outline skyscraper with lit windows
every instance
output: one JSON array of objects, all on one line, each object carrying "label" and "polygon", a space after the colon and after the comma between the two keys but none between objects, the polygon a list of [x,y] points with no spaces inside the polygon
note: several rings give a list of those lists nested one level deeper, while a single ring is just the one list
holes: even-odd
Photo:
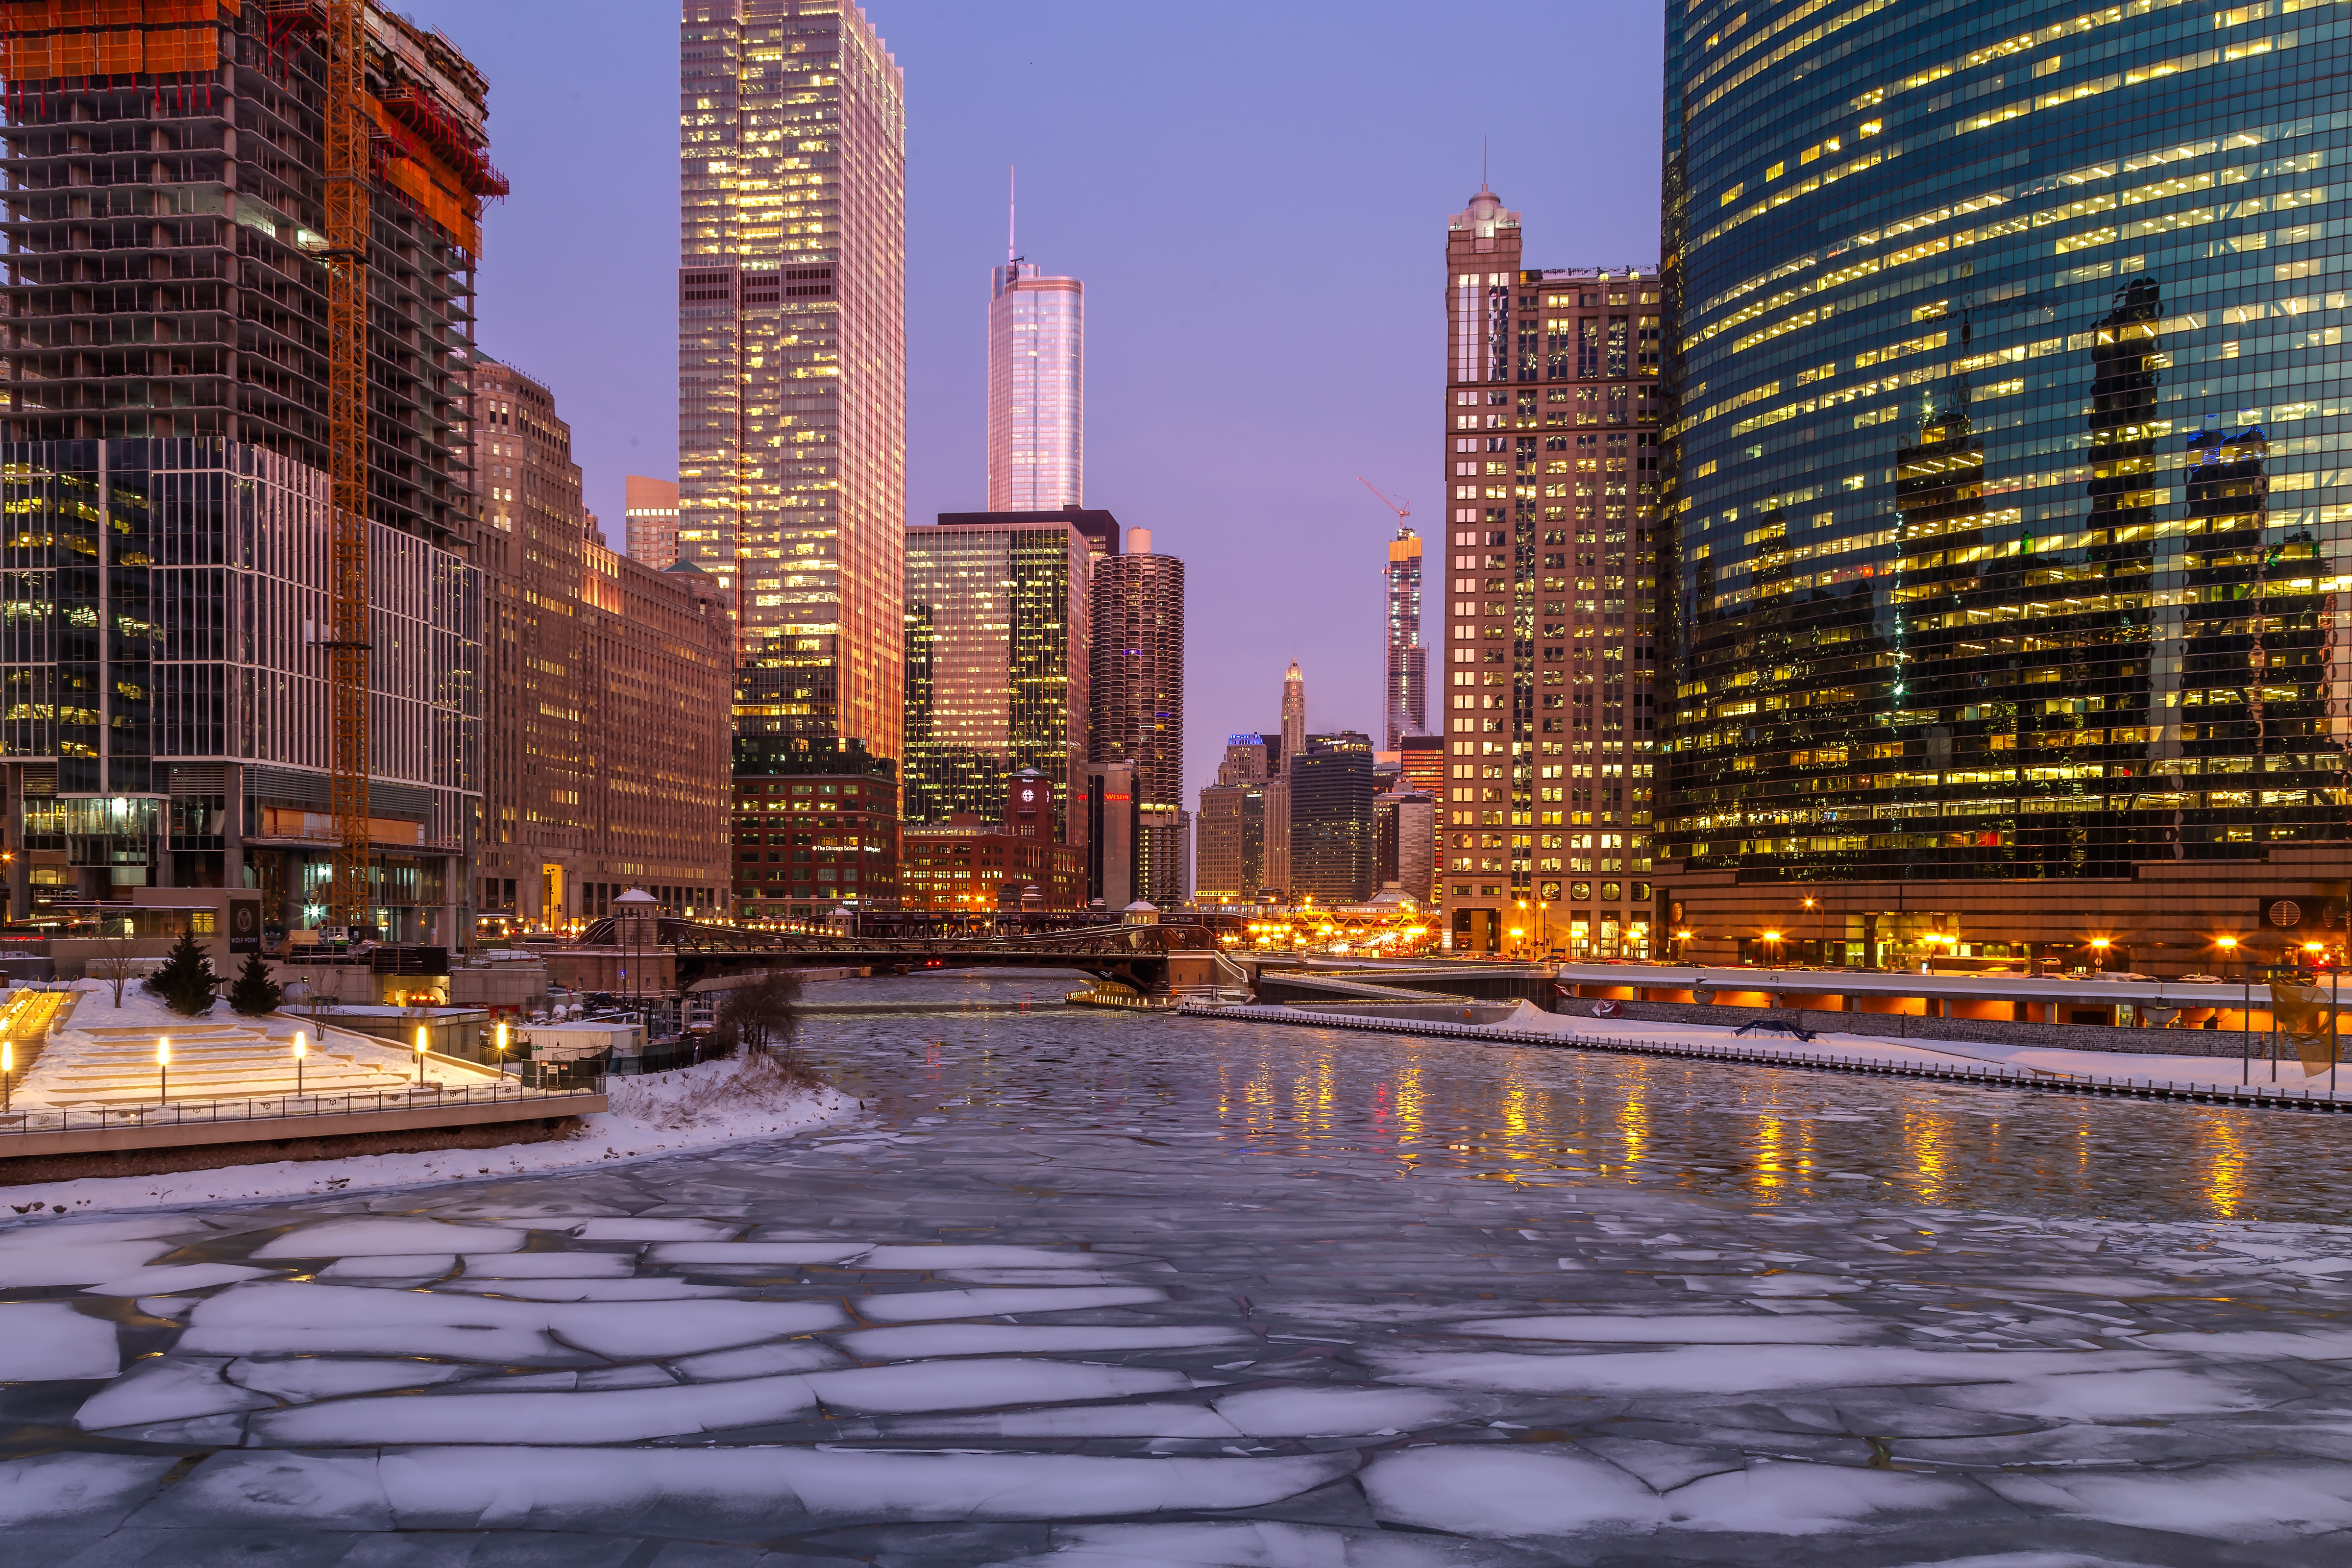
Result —
[{"label": "skyscraper with lit windows", "polygon": [[904,105],[902,75],[861,8],[837,0],[683,0],[682,17],[679,558],[710,572],[730,594],[738,629],[735,715],[738,734],[858,742],[875,757],[897,759],[901,745],[905,374],[904,314]]},{"label": "skyscraper with lit windows", "polygon": [[2165,975],[2220,968],[2226,934],[2241,956],[2342,947],[2352,856],[2345,770],[2352,755],[2352,641],[2345,636],[2346,524],[2337,454],[2348,419],[2340,348],[2352,189],[2320,170],[2342,162],[2351,38],[2328,7],[1967,4],[1837,9],[1772,0],[1718,27],[1705,6],[1668,6],[1664,253],[1674,329],[1670,688],[1676,698],[1657,852],[1661,911],[1692,934],[1688,954],[1906,967],[1932,954],[2016,963],[2107,963]]},{"label": "skyscraper with lit windows", "polygon": [[1655,752],[1651,716],[1659,427],[1660,279],[1656,268],[1524,269],[1519,216],[1483,187],[1449,223],[1447,250],[1448,368],[1445,398],[1444,659],[1436,681],[1446,745],[1439,887],[1452,947],[1470,952],[1559,948],[1569,956],[1647,956],[1652,947],[1648,840]]},{"label": "skyscraper with lit windows", "polygon": [[1078,279],[1046,276],[1017,257],[994,270],[989,317],[987,503],[991,511],[1047,510],[1084,505],[1084,286]]},{"label": "skyscraper with lit windows", "polygon": [[1402,738],[1424,732],[1426,721],[1426,651],[1422,643],[1422,542],[1412,529],[1401,523],[1395,539],[1390,542],[1384,568],[1386,664],[1385,692],[1387,710],[1385,751],[1397,752]]}]

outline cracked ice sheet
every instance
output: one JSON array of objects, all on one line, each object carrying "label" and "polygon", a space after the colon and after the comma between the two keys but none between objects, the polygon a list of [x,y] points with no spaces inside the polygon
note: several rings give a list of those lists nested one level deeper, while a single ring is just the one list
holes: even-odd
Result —
[{"label": "cracked ice sheet", "polygon": [[85,1293],[131,1297],[136,1297],[208,1289],[216,1286],[270,1276],[276,1270],[226,1263],[200,1263],[146,1267],[110,1281],[85,1287]]},{"label": "cracked ice sheet", "polygon": [[2281,1541],[2341,1531],[2352,1526],[2352,1466],[2284,1463],[2261,1465],[2215,1465],[2162,1474],[2023,1476],[1993,1474],[1983,1484],[2011,1502],[2082,1519],[2231,1542]]},{"label": "cracked ice sheet", "polygon": [[502,1280],[548,1279],[625,1279],[635,1274],[635,1258],[630,1253],[582,1251],[520,1253],[468,1256],[462,1258],[465,1279],[490,1279]]},{"label": "cracked ice sheet", "polygon": [[1454,1326],[1454,1333],[1541,1341],[1664,1344],[1843,1344],[1880,1336],[1886,1326],[1869,1319],[1817,1316],[1702,1315],[1632,1317],[1592,1314],[1557,1315],[1477,1320]]},{"label": "cracked ice sheet", "polygon": [[175,1456],[136,1456],[89,1453],[53,1453],[0,1463],[0,1527],[17,1528],[68,1521],[92,1531],[109,1528],[152,1491],[177,1461]]},{"label": "cracked ice sheet", "polygon": [[1967,1483],[1916,1474],[1815,1464],[1759,1462],[1746,1469],[1705,1476],[1662,1496],[1615,1467],[1572,1449],[1428,1447],[1381,1456],[1365,1472],[1362,1482],[1377,1516],[1384,1521],[1497,1539],[1596,1534],[1650,1535],[1664,1528],[1803,1536],[1986,1502],[1983,1494]]},{"label": "cracked ice sheet", "polygon": [[525,1231],[455,1224],[424,1217],[352,1216],[299,1226],[273,1239],[251,1254],[256,1259],[418,1256],[499,1253],[520,1250],[529,1239]]},{"label": "cracked ice sheet", "polygon": [[304,1352],[437,1356],[488,1363],[574,1361],[550,1335],[581,1350],[619,1359],[693,1354],[842,1326],[844,1315],[829,1303],[726,1300],[543,1304],[496,1298],[298,1283],[237,1285],[198,1304],[176,1349],[184,1353],[250,1356]]},{"label": "cracked ice sheet", "polygon": [[86,1430],[153,1426],[198,1416],[242,1412],[272,1405],[271,1398],[226,1383],[222,1376],[224,1363],[168,1356],[139,1361],[125,1373],[86,1400],[73,1417],[76,1426]]},{"label": "cracked ice sheet", "polygon": [[379,1455],[225,1452],[214,1455],[132,1520],[133,1527],[282,1528],[304,1530],[537,1529],[645,1534],[670,1528],[701,1540],[760,1540],[812,1523],[887,1519],[914,1521],[1081,1519],[1267,1506],[1340,1478],[1355,1468],[1353,1455],[1255,1458],[1132,1458],[1021,1454],[916,1454],[767,1447],[611,1449],[452,1447],[401,1449]]},{"label": "cracked ice sheet", "polygon": [[1504,1568],[1536,1563],[1536,1558],[1513,1549],[1479,1542],[1401,1535],[1391,1531],[1260,1521],[1219,1521],[1153,1525],[1081,1526],[1055,1531],[1049,1552],[987,1564],[984,1568]]},{"label": "cracked ice sheet", "polygon": [[184,1217],[171,1220],[120,1221],[23,1227],[0,1235],[0,1288],[86,1286],[127,1275],[176,1249],[177,1244],[158,1237],[203,1229],[197,1223]]},{"label": "cracked ice sheet", "polygon": [[121,1369],[115,1328],[111,1322],[79,1312],[68,1302],[37,1302],[0,1305],[0,1383],[113,1378]]},{"label": "cracked ice sheet", "polygon": [[1449,1424],[1458,1417],[1463,1402],[1420,1390],[1292,1387],[1244,1391],[1217,1399],[1211,1405],[1134,1404],[1047,1410],[896,1425],[893,1430],[943,1435],[991,1435],[1006,1436],[1224,1438],[1238,1437],[1363,1437],[1391,1436]]},{"label": "cracked ice sheet", "polygon": [[1932,1351],[1889,1347],[1738,1346],[1725,1345],[1631,1353],[1369,1352],[1386,1382],[1528,1393],[1659,1393],[1729,1395],[1800,1388],[1838,1388],[1885,1385],[2004,1384],[2057,1374],[2173,1368],[2177,1358],[2133,1352],[2082,1351]]},{"label": "cracked ice sheet", "polygon": [[863,1330],[838,1335],[839,1343],[860,1359],[877,1361],[932,1357],[1053,1352],[1091,1352],[1173,1350],[1227,1344],[1253,1337],[1241,1326],[1088,1327],[1084,1326],[943,1323]]},{"label": "cracked ice sheet", "polygon": [[860,1317],[875,1322],[911,1322],[967,1317],[1054,1312],[1154,1303],[1168,1300],[1165,1291],[1148,1288],[1083,1287],[1067,1289],[1040,1288],[990,1288],[934,1291],[918,1291],[856,1298],[854,1304]]},{"label": "cracked ice sheet", "polygon": [[392,1445],[453,1442],[606,1444],[774,1424],[814,1408],[821,1398],[828,1407],[870,1413],[907,1413],[1071,1400],[1106,1399],[1187,1389],[1192,1380],[1175,1372],[1030,1361],[868,1368],[594,1392],[471,1392],[336,1401],[257,1415],[250,1427],[255,1442],[285,1447]]},{"label": "cracked ice sheet", "polygon": [[237,1385],[290,1401],[299,1402],[438,1384],[474,1375],[477,1368],[407,1360],[381,1360],[295,1358],[289,1360],[239,1360],[227,1366],[225,1375]]}]

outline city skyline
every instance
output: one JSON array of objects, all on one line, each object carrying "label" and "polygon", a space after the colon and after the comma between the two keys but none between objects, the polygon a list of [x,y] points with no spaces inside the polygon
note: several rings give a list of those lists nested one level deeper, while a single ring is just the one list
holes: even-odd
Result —
[{"label": "city skyline", "polygon": [[[1382,734],[1381,585],[1362,571],[1312,596],[1294,593],[1334,551],[1362,558],[1395,531],[1357,474],[1427,516],[1441,497],[1418,386],[1444,320],[1430,305],[1427,214],[1456,210],[1478,181],[1481,134],[1493,137],[1493,178],[1529,212],[1580,214],[1559,252],[1619,263],[1656,260],[1657,8],[1528,17],[1528,47],[1497,62],[1430,54],[1418,44],[1423,14],[1402,4],[1260,12],[1233,5],[1171,14],[1046,4],[1016,37],[967,8],[877,1],[866,13],[908,75],[908,521],[984,508],[986,342],[975,279],[1003,260],[1006,165],[1020,165],[1023,251],[1088,283],[1087,497],[1129,522],[1153,528],[1221,593],[1192,606],[1186,790],[1212,782],[1227,731],[1271,721],[1262,692],[1294,656],[1316,671],[1322,724]],[[597,268],[576,265],[574,216],[620,180],[660,210],[676,188],[677,14],[612,0],[510,0],[492,13],[452,0],[419,0],[409,9],[460,41],[496,85],[492,132],[515,193],[486,216],[484,349],[558,387],[574,427],[589,508],[609,521],[624,516],[624,476],[673,477],[675,321],[615,300],[674,298],[677,248],[666,224],[624,226],[601,237]],[[1319,282],[1305,294],[1240,285],[1208,266],[1214,237],[1244,233]],[[1264,50],[1206,89],[1176,65],[1200,27],[1247,26]],[[1547,104],[1548,57],[1591,47],[1629,63],[1561,110]],[[1399,121],[1393,102],[1476,93],[1481,122],[1433,140]],[[1290,348],[1304,332],[1328,346],[1325,371],[1348,395],[1299,405]],[[1588,170],[1543,152],[1565,136],[1598,139],[1620,154]],[[1217,108],[1180,147],[1159,128],[1194,116],[1204,90]],[[1231,489],[1202,456],[1213,451],[1250,481]],[[1301,79],[1280,63],[1312,52],[1329,68]]]}]

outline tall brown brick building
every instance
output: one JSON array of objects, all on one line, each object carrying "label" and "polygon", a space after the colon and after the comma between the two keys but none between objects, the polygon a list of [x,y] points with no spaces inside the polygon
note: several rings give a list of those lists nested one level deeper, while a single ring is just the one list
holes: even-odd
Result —
[{"label": "tall brown brick building", "polygon": [[718,914],[728,901],[730,637],[721,593],[713,579],[689,564],[658,572],[591,538],[569,435],[547,388],[513,368],[485,358],[475,374],[482,523],[476,556],[485,586],[484,805],[476,868],[480,913],[535,928],[602,916],[623,890],[640,886],[675,912]]},{"label": "tall brown brick building", "polygon": [[1519,217],[1484,188],[1448,223],[1446,293],[1448,330],[1444,445],[1448,501],[1442,552],[1428,574],[1441,583],[1446,634],[1430,671],[1447,748],[1440,810],[1440,889],[1453,948],[1475,952],[1559,947],[1572,956],[1646,956],[1652,950],[1649,845],[1657,752],[1652,704],[1659,417],[1660,283],[1656,268],[1525,269]]}]

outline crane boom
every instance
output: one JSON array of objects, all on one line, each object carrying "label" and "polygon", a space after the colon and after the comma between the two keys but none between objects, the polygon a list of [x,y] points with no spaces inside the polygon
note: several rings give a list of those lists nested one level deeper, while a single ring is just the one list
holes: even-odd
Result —
[{"label": "crane boom", "polygon": [[364,107],[365,0],[330,0],[326,43],[326,210],[330,377],[329,437],[332,496],[331,796],[338,837],[330,897],[330,920],[347,927],[366,923],[372,884],[370,811],[370,658],[372,640],[369,570],[368,425],[368,271],[371,226],[372,129]]},{"label": "crane boom", "polygon": [[1360,481],[1369,489],[1391,510],[1394,513],[1402,527],[1411,515],[1409,507],[1393,501],[1367,479],[1359,476]]}]

